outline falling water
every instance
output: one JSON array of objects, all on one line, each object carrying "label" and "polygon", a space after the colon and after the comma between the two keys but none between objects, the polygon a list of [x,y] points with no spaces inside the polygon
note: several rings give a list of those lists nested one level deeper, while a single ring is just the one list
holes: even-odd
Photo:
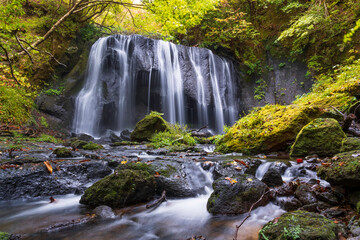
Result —
[{"label": "falling water", "polygon": [[164,113],[164,118],[171,123],[187,124],[191,127],[198,127],[207,126],[217,133],[221,133],[224,124],[233,124],[237,118],[239,112],[237,90],[237,77],[232,63],[213,54],[210,50],[178,45],[158,40],[154,40],[135,35],[129,36],[116,35],[99,39],[92,47],[89,57],[85,82],[84,86],[76,98],[73,130],[77,133],[86,133],[96,137],[104,135],[108,129],[119,132],[125,129],[132,129],[139,120],[152,110]]}]

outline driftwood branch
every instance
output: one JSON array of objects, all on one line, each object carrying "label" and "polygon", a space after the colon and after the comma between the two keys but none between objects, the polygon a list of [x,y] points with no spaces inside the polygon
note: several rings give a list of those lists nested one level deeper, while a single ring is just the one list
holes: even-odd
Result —
[{"label": "driftwood branch", "polygon": [[6,56],[6,60],[8,61],[11,72],[11,74],[13,78],[18,85],[21,85],[17,79],[14,74],[12,63],[9,57],[9,55],[5,47],[0,43],[0,47],[4,52]]},{"label": "driftwood branch", "polygon": [[195,131],[195,132],[199,132],[204,129],[208,128],[208,126],[206,125],[196,130]]},{"label": "driftwood branch", "polygon": [[239,225],[236,225],[236,229],[235,233],[234,238],[233,240],[237,240],[238,235],[238,231],[239,229],[244,223],[251,215],[252,209],[262,200],[265,195],[269,193],[269,191],[264,191],[264,192],[258,200],[254,203],[253,203],[248,212],[248,214]]},{"label": "driftwood branch", "polygon": [[158,200],[151,204],[146,205],[146,209],[153,208],[154,211],[157,207],[159,207],[162,202],[167,201],[166,197],[166,193],[165,189],[162,193],[161,197]]}]

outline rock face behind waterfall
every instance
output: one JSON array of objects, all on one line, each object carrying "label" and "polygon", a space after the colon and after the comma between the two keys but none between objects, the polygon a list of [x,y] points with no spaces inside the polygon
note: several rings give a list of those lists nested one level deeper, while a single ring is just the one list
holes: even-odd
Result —
[{"label": "rock face behind waterfall", "polygon": [[85,133],[95,136],[102,136],[108,129],[119,131],[129,128],[133,128],[137,122],[152,110],[164,113],[164,118],[171,123],[189,124],[193,127],[201,127],[206,125],[217,132],[221,132],[224,124],[230,124],[234,123],[239,113],[239,99],[236,73],[231,62],[215,55],[210,50],[204,49],[187,47],[166,42],[138,36],[126,36],[117,35],[99,39],[93,46],[89,55],[87,75],[84,86],[76,98],[73,128],[76,133]]}]

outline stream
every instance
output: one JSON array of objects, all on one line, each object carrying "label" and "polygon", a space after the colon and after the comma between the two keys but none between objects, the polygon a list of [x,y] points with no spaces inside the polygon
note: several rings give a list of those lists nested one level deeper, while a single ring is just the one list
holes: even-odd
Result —
[{"label": "stream", "polygon": [[[91,214],[91,210],[79,203],[80,195],[67,194],[53,197],[57,200],[51,204],[48,198],[24,199],[18,200],[0,201],[0,231],[21,234],[24,240],[42,240],[49,239],[56,240],[75,239],[79,240],[112,239],[132,239],[151,240],[155,239],[170,240],[184,240],[196,236],[202,236],[209,240],[233,239],[236,225],[240,223],[248,213],[235,216],[215,216],[208,213],[206,207],[207,201],[212,191],[211,185],[213,180],[211,171],[204,171],[198,161],[193,163],[185,165],[187,174],[193,176],[193,184],[202,186],[205,190],[204,194],[200,194],[195,197],[180,199],[169,199],[155,209],[146,209],[146,204],[141,204],[123,209],[115,209],[116,215],[114,219],[90,221],[84,224],[74,224],[71,228],[49,230],[51,226],[61,223],[76,222],[83,217]],[[285,211],[278,206],[273,201],[265,206],[254,209],[251,214],[239,230],[238,239],[245,240],[258,239],[258,232],[265,223],[283,214]],[[302,164],[286,161],[290,165],[282,175],[284,181],[291,181],[296,178],[317,178],[316,173],[309,170],[300,171]],[[271,166],[276,161],[262,160],[262,164],[257,168],[256,177],[260,179]],[[211,161],[221,161],[235,156],[212,156]],[[143,154],[142,158],[153,159],[160,156],[147,156]],[[323,180],[321,184],[328,185]]]}]

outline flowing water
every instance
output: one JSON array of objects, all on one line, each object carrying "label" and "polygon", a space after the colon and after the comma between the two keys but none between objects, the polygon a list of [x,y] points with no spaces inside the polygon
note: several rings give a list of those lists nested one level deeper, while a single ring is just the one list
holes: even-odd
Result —
[{"label": "flowing water", "polygon": [[[79,219],[87,214],[91,213],[89,209],[79,203],[80,196],[71,195],[55,197],[57,202],[51,203],[46,199],[27,201],[23,200],[5,201],[0,202],[0,230],[24,235],[24,239],[31,240],[42,240],[49,239],[56,240],[75,239],[79,240],[98,239],[134,239],[151,240],[155,239],[170,240],[183,240],[200,234],[210,240],[232,239],[235,231],[235,226],[245,218],[247,214],[235,216],[214,216],[208,213],[206,209],[207,201],[211,193],[212,176],[209,171],[204,171],[199,164],[185,164],[185,174],[192,176],[189,183],[193,189],[204,187],[204,193],[192,198],[180,199],[171,199],[163,203],[154,210],[145,209],[145,205],[138,205],[125,209],[117,210],[118,216],[114,219],[83,224],[57,231],[46,231],[48,227],[60,223],[64,223]],[[260,207],[252,211],[251,217],[247,220],[240,230],[238,239],[247,240],[257,239],[258,230],[267,222],[285,212],[271,202],[264,207]]]},{"label": "flowing water", "polygon": [[76,99],[73,129],[76,133],[86,133],[96,137],[104,135],[108,129],[119,132],[125,129],[132,129],[139,120],[152,110],[164,113],[164,118],[171,123],[187,124],[193,127],[201,127],[206,126],[218,133],[222,133],[224,124],[232,125],[237,119],[239,112],[239,106],[237,92],[237,75],[234,67],[231,62],[213,54],[210,50],[173,44],[169,42],[149,39],[139,36],[128,36],[116,35],[99,39],[92,47],[89,57],[85,82]]}]

